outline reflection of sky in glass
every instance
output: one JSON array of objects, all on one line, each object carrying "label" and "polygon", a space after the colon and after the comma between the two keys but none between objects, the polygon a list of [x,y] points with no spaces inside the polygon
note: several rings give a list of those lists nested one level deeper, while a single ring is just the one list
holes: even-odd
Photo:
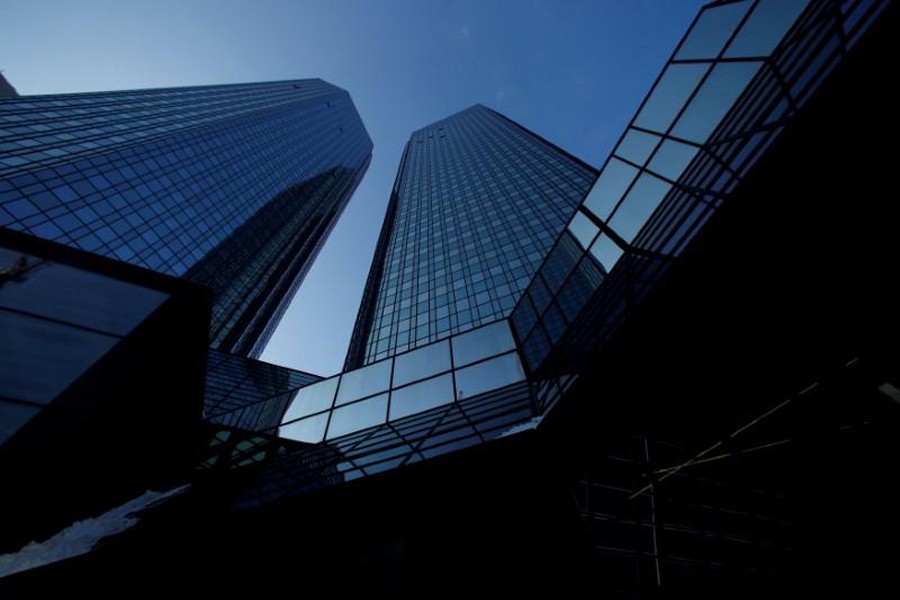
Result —
[{"label": "reflection of sky in glass", "polygon": [[677,52],[675,59],[715,59],[752,3],[742,2],[704,10]]},{"label": "reflection of sky in glass", "polygon": [[700,143],[704,143],[746,87],[762,64],[761,63],[727,63],[717,65],[696,94],[679,119],[673,131],[673,135]]},{"label": "reflection of sky in glass", "polygon": [[656,177],[645,173],[641,175],[611,219],[610,224],[611,228],[626,240],[630,242],[652,213],[659,205],[667,192],[671,189],[671,185]]},{"label": "reflection of sky in glass", "polygon": [[337,408],[333,411],[328,430],[328,438],[330,439],[369,427],[383,423],[386,417],[388,401],[388,394],[382,394],[363,401]]},{"label": "reflection of sky in glass", "polygon": [[708,64],[672,64],[665,71],[635,120],[635,125],[649,129],[662,132],[667,130],[708,69]]},{"label": "reflection of sky in glass", "polygon": [[286,422],[330,408],[338,382],[338,378],[334,377],[305,387],[298,391],[296,396],[286,412],[282,422]]},{"label": "reflection of sky in glass", "polygon": [[760,57],[769,55],[809,2],[809,0],[761,0],[759,4],[728,49],[725,54],[726,58],[741,57]]},{"label": "reflection of sky in glass", "polygon": [[[384,423],[388,418],[395,419],[412,415],[454,402],[455,389],[463,392],[459,399],[468,398],[523,380],[524,376],[508,321],[504,319],[367,366],[356,369],[300,389],[285,414],[278,434],[282,437],[308,442],[329,440]],[[457,371],[451,371],[451,357]],[[454,386],[454,379],[466,387]]]},{"label": "reflection of sky in glass", "polygon": [[508,385],[524,379],[522,368],[516,355],[514,353],[505,355],[456,371],[457,392],[459,399],[472,396]]},{"label": "reflection of sky in glass", "polygon": [[388,389],[390,385],[391,373],[391,360],[386,360],[343,374],[340,380],[340,386],[337,397],[336,404],[342,404],[374,394]]},{"label": "reflection of sky in glass", "polygon": [[394,419],[410,415],[443,405],[453,401],[453,383],[451,374],[446,374],[393,391],[391,395],[390,418]]},{"label": "reflection of sky in glass", "polygon": [[615,206],[638,172],[635,168],[612,157],[607,164],[599,178],[586,198],[583,204],[601,219],[605,219]]},{"label": "reflection of sky in glass", "polygon": [[393,382],[394,386],[402,385],[450,369],[450,353],[448,340],[444,340],[395,357],[395,370]]},{"label": "reflection of sky in glass", "polygon": [[322,441],[328,420],[328,413],[324,413],[319,415],[314,416],[298,421],[280,427],[278,435],[284,438],[313,443]]}]

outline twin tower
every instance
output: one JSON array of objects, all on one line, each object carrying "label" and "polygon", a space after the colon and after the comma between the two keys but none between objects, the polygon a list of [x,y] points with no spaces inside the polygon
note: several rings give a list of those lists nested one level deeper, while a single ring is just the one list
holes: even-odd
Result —
[{"label": "twin tower", "polygon": [[[281,82],[5,98],[2,102],[3,151],[0,160],[0,225],[206,286],[214,294],[209,343],[213,349],[244,356],[258,356],[369,165],[373,145],[348,93],[319,79]],[[414,133],[402,159],[347,364],[357,366],[508,315],[518,296],[596,176],[597,171],[490,109],[478,105]]]}]

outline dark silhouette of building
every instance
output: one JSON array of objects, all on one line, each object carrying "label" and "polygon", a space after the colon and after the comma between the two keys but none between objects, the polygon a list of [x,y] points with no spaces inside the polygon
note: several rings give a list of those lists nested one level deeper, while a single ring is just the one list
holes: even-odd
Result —
[{"label": "dark silhouette of building", "polygon": [[372,144],[347,92],[323,81],[314,79],[279,82],[18,97],[0,100],[0,126],[4,131],[0,156],[0,225],[204,285],[212,290],[214,301],[210,340],[214,349],[257,357],[369,164]]}]

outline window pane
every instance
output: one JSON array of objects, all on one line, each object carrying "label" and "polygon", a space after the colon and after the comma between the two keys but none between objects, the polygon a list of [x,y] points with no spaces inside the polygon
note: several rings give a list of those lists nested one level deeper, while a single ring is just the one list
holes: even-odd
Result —
[{"label": "window pane", "polygon": [[484,392],[502,387],[524,379],[524,373],[517,355],[514,352],[456,371],[457,396],[458,400],[472,397]]},{"label": "window pane", "polygon": [[69,322],[119,335],[126,335],[168,297],[165,293],[105,277],[98,274],[26,255],[0,247],[0,269],[10,268],[23,258],[25,271],[17,278],[0,287],[0,305],[47,317]]},{"label": "window pane", "polygon": [[324,413],[282,426],[279,428],[279,436],[283,438],[312,443],[323,441],[326,425],[327,425],[329,413]]},{"label": "window pane", "polygon": [[676,182],[686,168],[699,151],[698,147],[685,144],[671,140],[667,140],[659,149],[655,155],[648,168],[656,173],[672,180]]},{"label": "window pane", "polygon": [[772,52],[806,6],[809,0],[762,0],[744,25],[726,52],[725,57],[768,56]]},{"label": "window pane", "polygon": [[717,57],[745,13],[750,4],[748,1],[743,3],[736,3],[705,9],[676,54],[676,59],[709,59]]},{"label": "window pane", "polygon": [[450,369],[450,355],[448,342],[445,340],[440,342],[423,347],[395,358],[395,368],[393,386],[402,385]]},{"label": "window pane", "polygon": [[598,227],[591,222],[583,213],[579,211],[574,216],[568,227],[569,230],[582,246],[582,248],[587,248],[598,231]]},{"label": "window pane", "polygon": [[368,366],[344,373],[341,378],[336,404],[341,404],[388,390],[390,386],[391,366],[391,359],[368,365]]},{"label": "window pane", "polygon": [[601,264],[607,272],[610,272],[623,253],[623,249],[616,244],[607,236],[601,235],[595,242],[591,248],[590,251]]},{"label": "window pane", "polygon": [[443,375],[396,390],[391,393],[390,416],[391,420],[410,415],[453,402],[453,381],[451,373]]},{"label": "window pane", "polygon": [[641,228],[671,188],[670,184],[654,176],[645,173],[639,179],[610,221],[610,227],[626,241],[630,243]]},{"label": "window pane", "polygon": [[335,409],[332,413],[332,417],[328,430],[328,439],[351,433],[376,425],[384,423],[387,417],[388,394],[381,395]]},{"label": "window pane", "polygon": [[584,201],[584,206],[600,219],[605,220],[618,202],[624,192],[632,182],[638,171],[633,167],[617,159],[611,158],[605,167],[599,178]]},{"label": "window pane", "polygon": [[502,320],[486,326],[452,337],[454,362],[455,367],[459,367],[481,359],[514,349],[515,345],[513,337],[506,320]]},{"label": "window pane", "polygon": [[286,423],[292,420],[330,408],[338,383],[339,375],[330,379],[319,382],[303,388],[298,391],[296,397],[288,408],[282,421]]},{"label": "window pane", "polygon": [[717,126],[760,68],[760,63],[727,63],[716,66],[712,73],[680,118],[673,131],[673,135],[703,144]]},{"label": "window pane", "polygon": [[615,151],[616,154],[639,165],[643,165],[646,160],[661,138],[657,136],[633,129],[629,129],[628,133],[625,135]]},{"label": "window pane", "polygon": [[678,113],[692,93],[707,70],[708,65],[679,65],[673,64],[669,65],[635,120],[635,124],[642,127],[662,132],[667,130]]},{"label": "window pane", "polygon": [[117,338],[7,311],[0,310],[0,389],[5,397],[44,403],[48,403],[64,390],[118,342]]}]

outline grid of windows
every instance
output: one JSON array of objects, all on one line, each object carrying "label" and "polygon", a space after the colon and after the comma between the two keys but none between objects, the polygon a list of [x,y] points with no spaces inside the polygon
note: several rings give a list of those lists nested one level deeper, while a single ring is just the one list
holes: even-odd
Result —
[{"label": "grid of windows", "polygon": [[[271,83],[24,97],[0,100],[0,224],[167,274],[182,276],[213,288],[215,305],[213,331],[215,347],[252,355],[262,350],[257,338],[269,332],[284,306],[285,294],[292,292],[368,165],[372,144],[347,92],[317,79]],[[217,253],[230,255],[230,280],[198,264]],[[267,248],[241,249],[261,237],[267,241]],[[303,255],[305,260],[286,265],[296,255]],[[294,278],[286,282],[280,273],[286,271]],[[253,335],[241,335],[252,324]],[[256,217],[252,227],[240,229]]]},{"label": "grid of windows", "polygon": [[381,275],[367,284],[378,291],[367,295],[371,305],[362,307],[359,327],[366,327],[364,349],[359,342],[357,364],[367,364],[503,317],[509,314],[538,264],[595,178],[594,170],[490,109],[477,105],[411,134],[392,200],[390,234],[382,240],[375,263],[381,267]]},{"label": "grid of windows", "polygon": [[439,407],[460,402],[524,381],[524,374],[507,320],[501,320],[474,329],[315,383],[299,390],[283,417],[283,423],[278,432],[281,437],[306,442],[317,442],[338,438]]},{"label": "grid of windows", "polygon": [[323,379],[316,375],[209,349],[207,356],[204,402],[204,417],[208,422],[226,425],[252,431],[275,427],[279,424],[288,403],[295,397],[298,390]]}]

